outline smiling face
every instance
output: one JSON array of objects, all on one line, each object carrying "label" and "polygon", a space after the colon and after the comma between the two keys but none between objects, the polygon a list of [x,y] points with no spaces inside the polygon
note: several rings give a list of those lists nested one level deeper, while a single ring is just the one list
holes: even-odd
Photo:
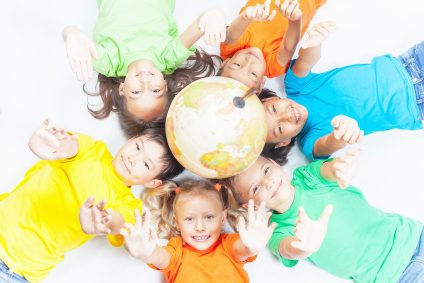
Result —
[{"label": "smiling face", "polygon": [[166,110],[168,98],[167,97],[167,85],[162,73],[158,70],[152,61],[148,60],[140,60],[130,63],[124,83],[120,83],[119,92],[120,96],[124,96],[126,100],[126,105],[129,113],[135,117],[148,122],[162,115]]},{"label": "smiling face", "polygon": [[281,213],[285,212],[290,206],[294,198],[294,187],[291,185],[289,176],[284,172],[280,166],[273,161],[260,156],[256,162],[252,166],[235,177],[233,182],[236,194],[242,202],[244,206],[248,203],[249,199],[253,199],[256,207],[260,205],[261,202],[265,202],[267,208],[274,210]]},{"label": "smiling face", "polygon": [[299,134],[303,128],[306,122],[308,116],[308,112],[306,108],[290,99],[285,98],[271,97],[262,102],[265,111],[267,127],[268,130],[266,142],[271,143],[282,143],[283,146],[290,143],[291,139]]},{"label": "smiling face", "polygon": [[154,178],[160,174],[164,167],[164,163],[161,159],[165,152],[164,148],[158,143],[151,139],[147,135],[143,135],[129,140],[125,145],[120,148],[113,161],[113,166],[116,172],[124,183],[129,186],[143,184],[153,187],[155,186],[153,183],[158,180]]},{"label": "smiling face", "polygon": [[218,197],[207,193],[193,195],[188,194],[179,198],[175,206],[175,217],[176,225],[181,234],[181,236],[185,243],[198,250],[205,250],[209,248],[217,241],[219,237],[226,218],[226,213],[221,202]]},{"label": "smiling face", "polygon": [[250,88],[254,87],[261,91],[265,82],[264,74],[265,72],[266,63],[261,50],[255,46],[250,48],[242,49],[236,53],[230,58],[224,61],[222,68],[221,76],[232,78],[241,82]]}]

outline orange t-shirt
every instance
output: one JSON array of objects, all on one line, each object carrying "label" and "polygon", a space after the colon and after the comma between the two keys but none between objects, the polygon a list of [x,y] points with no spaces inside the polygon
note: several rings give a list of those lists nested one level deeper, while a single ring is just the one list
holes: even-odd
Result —
[{"label": "orange t-shirt", "polygon": [[[220,55],[224,60],[230,57],[239,50],[251,47],[257,47],[262,50],[266,63],[266,68],[265,75],[270,78],[285,74],[288,66],[280,66],[277,59],[278,52],[283,38],[288,26],[288,20],[278,11],[273,21],[269,22],[256,22],[250,23],[246,30],[236,43],[229,45],[222,43],[220,47]],[[302,12],[302,35],[303,35],[318,8],[324,4],[326,0],[300,0],[300,8]],[[239,13],[243,12],[246,7],[264,3],[264,0],[249,0]],[[271,9],[279,10],[278,8],[272,0]]]},{"label": "orange t-shirt", "polygon": [[[232,256],[231,250],[235,242],[240,238],[238,234],[222,234],[214,245],[208,249],[203,251],[199,251],[188,245],[184,244],[181,237],[177,237],[171,238],[168,244],[165,248],[171,255],[171,259],[168,267],[161,270],[169,283],[199,283],[230,282],[234,283],[243,282],[249,282],[248,275],[243,268],[244,263],[253,261],[256,257],[252,257],[243,262],[239,261]],[[154,265],[148,265],[151,267],[158,270]]]}]

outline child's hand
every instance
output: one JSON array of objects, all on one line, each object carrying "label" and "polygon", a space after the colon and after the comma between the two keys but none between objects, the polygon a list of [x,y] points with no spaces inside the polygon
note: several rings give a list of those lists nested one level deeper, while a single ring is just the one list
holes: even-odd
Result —
[{"label": "child's hand", "polygon": [[200,17],[198,22],[200,31],[204,34],[204,40],[206,44],[213,45],[219,44],[225,41],[226,37],[226,28],[225,15],[221,10],[217,9],[212,9],[203,13]]},{"label": "child's hand", "polygon": [[154,251],[157,246],[157,230],[150,227],[151,223],[151,218],[150,211],[147,211],[145,214],[143,223],[139,212],[136,208],[135,213],[135,224],[125,224],[126,230],[122,228],[120,232],[124,236],[125,240],[125,247],[130,254],[132,256],[143,261],[147,258],[152,255]]},{"label": "child's hand", "polygon": [[245,9],[241,15],[245,20],[251,21],[262,22],[271,21],[275,18],[276,14],[276,10],[270,11],[270,8],[271,0],[266,0],[263,5],[258,4],[254,6],[249,6]]},{"label": "child's hand", "polygon": [[111,230],[107,227],[107,223],[111,222],[111,213],[110,209],[105,210],[106,201],[103,200],[96,204],[94,203],[95,199],[93,196],[90,196],[82,205],[79,212],[79,218],[81,227],[84,233],[88,234],[101,235],[106,235],[111,233]]},{"label": "child's hand", "polygon": [[272,213],[265,211],[265,204],[263,201],[260,205],[256,213],[254,209],[254,204],[251,198],[248,205],[248,219],[247,228],[244,218],[240,217],[237,224],[237,228],[239,232],[242,243],[249,249],[251,253],[256,254],[265,248],[267,243],[273,232],[276,226],[275,222],[268,226],[268,221]]},{"label": "child's hand", "polygon": [[305,49],[317,46],[322,44],[323,41],[326,40],[329,35],[336,29],[336,25],[335,23],[330,21],[325,21],[327,22],[322,22],[315,25],[309,29],[307,31],[303,38],[302,48]]},{"label": "child's hand", "polygon": [[333,205],[327,205],[323,212],[318,220],[314,221],[310,219],[303,208],[304,207],[299,207],[298,218],[294,231],[294,235],[299,241],[294,241],[290,244],[295,248],[308,253],[313,253],[319,250],[327,232],[328,223],[333,210]]},{"label": "child's hand", "polygon": [[331,124],[334,129],[332,133],[335,139],[341,141],[351,144],[359,142],[365,133],[360,129],[356,120],[347,116],[343,115],[338,115],[332,119]]},{"label": "child's hand", "polygon": [[78,80],[84,82],[84,83],[91,79],[93,74],[92,58],[97,58],[97,50],[95,45],[92,40],[76,27],[66,27],[63,33],[63,37],[65,41],[66,49],[67,54],[69,63],[72,70],[76,75]]},{"label": "child's hand", "polygon": [[344,189],[348,187],[352,179],[356,176],[358,169],[358,157],[361,150],[360,148],[356,148],[343,156],[335,158],[331,161],[332,172],[340,188]]},{"label": "child's hand", "polygon": [[302,13],[300,9],[300,6],[297,0],[285,0],[280,6],[280,0],[276,0],[275,3],[279,8],[282,15],[290,21],[296,21],[301,19],[302,15]]},{"label": "child's hand", "polygon": [[29,140],[28,145],[32,152],[41,159],[46,160],[52,160],[63,159],[73,157],[77,153],[78,149],[78,143],[77,136],[68,134],[64,129],[58,129],[55,127],[49,127],[49,120],[45,119],[42,124],[32,135]]}]

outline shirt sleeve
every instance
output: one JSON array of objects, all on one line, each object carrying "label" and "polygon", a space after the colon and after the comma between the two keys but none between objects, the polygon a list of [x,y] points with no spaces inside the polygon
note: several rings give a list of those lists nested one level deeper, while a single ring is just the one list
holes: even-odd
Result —
[{"label": "shirt sleeve", "polygon": [[105,48],[99,44],[96,43],[96,46],[98,57],[97,59],[93,59],[93,67],[95,71],[108,77],[115,76],[115,74],[113,71],[112,63],[107,53]]},{"label": "shirt sleeve", "polygon": [[302,151],[308,159],[313,161],[317,159],[326,159],[330,156],[327,156],[315,157],[313,153],[314,146],[317,140],[322,137],[328,134],[327,132],[316,129],[308,129],[305,135],[299,136],[298,141],[300,147]]},{"label": "shirt sleeve", "polygon": [[166,68],[162,71],[166,74],[170,74],[182,65],[187,59],[190,56],[195,52],[196,48],[194,47],[186,48],[181,41],[179,36],[175,36],[169,43],[159,56],[158,60],[162,60]]},{"label": "shirt sleeve", "polygon": [[328,188],[329,186],[333,186],[336,182],[327,180],[321,175],[321,168],[323,163],[331,161],[332,159],[326,160],[320,160],[312,162],[308,165],[302,166],[296,169],[293,174],[293,185],[296,187],[302,187],[305,189],[314,190],[322,188]]},{"label": "shirt sleeve", "polygon": [[181,262],[182,258],[183,243],[181,238],[179,237],[174,237],[169,240],[167,246],[163,247],[164,249],[170,253],[170,261],[168,267],[164,268],[165,269],[160,269],[150,263],[148,266],[156,270],[160,270],[162,272],[167,273],[177,269],[180,262]]},{"label": "shirt sleeve", "polygon": [[80,160],[84,158],[89,154],[90,154],[96,144],[101,143],[101,142],[93,140],[92,138],[86,135],[80,133],[72,132],[68,132],[68,134],[75,135],[77,136],[78,142],[78,151],[77,153],[74,157],[65,159],[61,159],[52,161],[53,162],[60,166],[68,163],[73,162]]},{"label": "shirt sleeve", "polygon": [[238,259],[233,256],[233,249],[234,245],[240,238],[239,234],[224,234],[222,240],[222,244],[223,248],[227,254],[231,255],[231,258],[236,262],[240,264],[245,264],[245,263],[254,261],[257,257],[257,255],[250,257],[243,261],[239,261]]},{"label": "shirt sleeve", "polygon": [[293,95],[295,95],[300,94],[300,93],[313,78],[316,74],[310,72],[304,77],[299,77],[294,74],[292,70],[293,65],[295,64],[296,60],[292,60],[286,74],[284,81],[286,89],[286,93]]},{"label": "shirt sleeve", "polygon": [[[107,206],[107,208],[110,208],[115,211],[121,214],[125,221],[125,223],[135,223],[134,212],[135,209],[139,209],[141,215],[142,208],[142,204],[141,200],[134,197],[130,191],[127,195],[118,202],[111,206]],[[110,244],[117,247],[122,245],[124,243],[124,239],[122,235],[108,235],[107,237]]]},{"label": "shirt sleeve", "polygon": [[247,47],[247,42],[248,44],[250,36],[248,32],[249,31],[245,31],[241,37],[234,43],[230,45],[225,43],[225,42],[220,44],[220,55],[223,60],[225,60],[232,57],[236,52]]},{"label": "shirt sleeve", "polygon": [[283,264],[288,267],[292,267],[296,265],[298,262],[298,260],[291,260],[286,258],[281,255],[279,249],[281,241],[286,237],[290,236],[294,236],[294,225],[291,225],[286,223],[282,224],[278,223],[278,225],[274,231],[273,234],[268,242],[268,246],[270,250],[281,262]]},{"label": "shirt sleeve", "polygon": [[269,78],[273,78],[282,75],[286,73],[290,66],[290,60],[285,66],[281,66],[278,61],[278,57],[279,49],[275,52],[271,53],[266,56],[266,76]]}]

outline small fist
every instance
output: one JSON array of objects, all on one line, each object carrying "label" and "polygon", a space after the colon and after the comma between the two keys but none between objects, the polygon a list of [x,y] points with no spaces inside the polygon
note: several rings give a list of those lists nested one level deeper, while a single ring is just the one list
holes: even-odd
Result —
[{"label": "small fist", "polygon": [[343,156],[335,158],[331,161],[333,174],[335,177],[339,187],[343,189],[348,187],[352,180],[356,175],[358,171],[358,157],[361,150],[360,148],[356,148]]},{"label": "small fist", "polygon": [[221,10],[217,9],[210,9],[202,14],[199,19],[198,24],[200,30],[203,34],[205,43],[211,45],[215,45],[225,41],[226,37],[226,29],[225,14]]},{"label": "small fist", "polygon": [[281,14],[290,21],[296,21],[301,19],[302,15],[302,13],[300,9],[300,6],[297,0],[285,0],[280,6],[280,0],[278,0],[274,3],[276,3],[277,7],[279,7]]},{"label": "small fist", "polygon": [[364,134],[364,132],[360,129],[356,120],[347,116],[343,115],[338,115],[332,119],[331,124],[334,128],[333,133],[335,139],[338,140],[343,141],[350,144],[356,143],[360,141]]},{"label": "small fist", "polygon": [[271,11],[270,7],[271,1],[272,0],[266,0],[263,5],[259,4],[258,4],[254,6],[248,6],[241,15],[247,20],[259,22],[264,22],[271,21],[275,18],[276,14],[276,10]]},{"label": "small fist", "polygon": [[326,40],[331,33],[335,31],[336,27],[335,23],[330,21],[325,21],[327,22],[322,22],[315,25],[309,29],[307,31],[303,38],[302,48],[305,49],[317,46],[322,44],[322,42]]}]

